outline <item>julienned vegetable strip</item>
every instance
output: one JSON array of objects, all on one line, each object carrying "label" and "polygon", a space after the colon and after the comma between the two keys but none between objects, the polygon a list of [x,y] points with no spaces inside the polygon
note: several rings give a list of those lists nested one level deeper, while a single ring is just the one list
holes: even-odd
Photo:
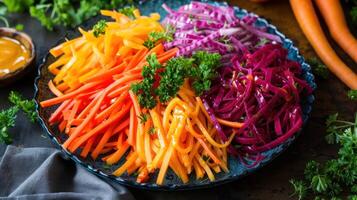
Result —
[{"label": "julienned vegetable strip", "polygon": [[58,60],[48,68],[55,76],[54,80],[49,82],[49,88],[57,97],[41,102],[42,107],[60,105],[50,118],[49,122],[54,125],[58,125],[59,130],[69,136],[63,143],[64,148],[83,157],[90,155],[93,159],[101,159],[108,164],[116,164],[124,160],[124,162],[113,174],[118,176],[126,172],[130,174],[138,172],[137,182],[147,181],[152,173],[159,170],[159,175],[156,181],[159,185],[164,183],[167,169],[171,168],[184,183],[188,182],[188,175],[195,172],[197,178],[203,178],[206,173],[210,180],[214,180],[213,172],[228,171],[228,167],[225,148],[229,145],[230,141],[223,142],[218,136],[213,126],[210,122],[203,107],[199,105],[188,79],[183,80],[183,85],[175,96],[165,104],[161,103],[150,110],[140,107],[137,97],[130,90],[130,85],[143,80],[143,68],[147,68],[154,54],[157,62],[164,67],[160,70],[165,70],[166,63],[177,54],[179,48],[164,49],[161,41],[149,51],[142,44],[152,31],[160,31],[164,29],[156,22],[159,18],[158,14],[153,14],[149,17],[140,16],[136,11],[136,19],[130,19],[122,14],[111,11],[103,11],[103,14],[113,17],[116,22],[106,22],[105,31],[101,30],[99,35],[94,36],[91,31],[80,30],[82,36],[76,39],[68,41],[50,51]]},{"label": "julienned vegetable strip", "polygon": [[284,142],[298,131],[302,124],[302,114],[300,104],[300,96],[311,92],[311,89],[306,82],[300,79],[301,73],[300,65],[287,59],[287,52],[281,45],[268,43],[261,47],[252,53],[246,53],[242,57],[237,56],[232,59],[232,66],[218,69],[220,76],[213,83],[213,88],[202,96],[204,106],[216,130],[223,141],[228,141],[229,135],[234,137],[233,145],[238,145],[227,150],[237,155],[244,160],[248,152],[252,167],[261,160],[260,153],[267,150],[271,149]]},{"label": "julienned vegetable strip", "polygon": [[350,31],[346,22],[344,13],[340,2],[335,0],[316,0],[316,4],[317,4],[320,11],[323,16],[331,34],[335,41],[341,46],[344,51],[350,55],[353,60],[357,63],[357,40]]},{"label": "julienned vegetable strip", "polygon": [[357,75],[347,66],[343,62],[336,54],[330,45],[321,27],[314,9],[313,4],[311,0],[290,0],[291,6],[297,20],[301,28],[315,50],[321,59],[332,72],[343,82],[352,89],[357,89]]},{"label": "julienned vegetable strip", "polygon": [[[302,126],[302,115],[299,96],[310,93],[311,89],[303,79],[300,65],[287,59],[287,51],[281,46],[279,37],[266,32],[266,28],[255,28],[256,18],[251,16],[240,19],[235,16],[233,7],[219,7],[199,2],[193,2],[174,11],[164,5],[169,14],[165,20],[166,30],[158,23],[160,16],[155,13],[148,16],[141,16],[139,10],[134,10],[131,18],[115,11],[102,11],[103,15],[111,17],[114,21],[110,22],[101,21],[93,30],[87,31],[80,29],[81,37],[67,41],[51,50],[51,54],[58,59],[48,69],[55,77],[48,85],[55,97],[40,103],[42,107],[58,106],[49,121],[68,137],[63,141],[63,147],[75,154],[85,157],[90,156],[94,159],[100,159],[110,165],[119,165],[113,174],[117,176],[137,174],[136,181],[140,183],[150,180],[152,174],[157,173],[156,184],[164,184],[166,175],[170,168],[185,184],[193,172],[198,180],[207,176],[210,181],[215,180],[215,173],[228,172],[228,164],[227,151],[237,156],[243,165],[249,167],[257,165],[264,157],[259,153],[275,147],[294,135]],[[176,29],[172,40],[168,33]],[[165,38],[170,38],[164,45]],[[232,141],[238,146],[231,146]],[[183,54],[187,57],[176,57]]]},{"label": "julienned vegetable strip", "polygon": [[173,41],[169,41],[164,44],[166,48],[178,47],[180,50],[178,55],[191,55],[197,51],[206,51],[212,53],[220,53],[222,56],[222,66],[230,65],[231,58],[235,55],[241,55],[246,52],[255,49],[257,45],[263,44],[266,41],[275,41],[280,43],[282,41],[278,36],[267,33],[265,28],[254,27],[257,18],[249,15],[241,19],[236,16],[233,7],[214,6],[206,3],[204,3],[193,1],[190,4],[182,6],[177,10],[173,10],[164,4],[163,8],[167,11],[168,15],[163,22],[166,26],[172,27],[176,30]]}]

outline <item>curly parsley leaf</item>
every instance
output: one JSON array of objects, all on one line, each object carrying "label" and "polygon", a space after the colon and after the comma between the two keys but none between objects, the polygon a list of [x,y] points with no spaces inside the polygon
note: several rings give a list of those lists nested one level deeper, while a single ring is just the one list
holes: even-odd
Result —
[{"label": "curly parsley leaf", "polygon": [[17,107],[13,107],[8,109],[0,112],[0,142],[7,144],[11,144],[12,143],[12,139],[8,133],[9,129],[15,126],[16,115],[18,111],[18,109]]},{"label": "curly parsley leaf", "polygon": [[176,96],[177,93],[184,82],[184,79],[189,76],[189,72],[192,68],[193,64],[193,59],[188,59],[181,57],[173,59],[172,59],[167,62],[166,65],[165,71],[161,74],[161,78],[159,87],[158,87],[155,92],[159,97],[161,102],[165,102],[169,101],[172,97]]},{"label": "curly parsley leaf", "polygon": [[329,184],[331,184],[329,179],[326,176],[322,175],[315,175],[311,180],[311,187],[313,191],[320,193],[326,192],[328,188]]},{"label": "curly parsley leaf", "polygon": [[33,100],[24,100],[22,96],[17,92],[11,91],[9,97],[9,101],[13,104],[18,108],[22,110],[30,120],[32,122],[36,122],[37,118],[36,108],[35,103]]},{"label": "curly parsley leaf", "polygon": [[[307,192],[314,192],[316,195],[315,199],[340,199],[341,194],[347,193],[346,188],[350,188],[349,191],[354,194],[357,190],[357,113],[353,122],[338,119],[338,114],[330,115],[326,121],[328,135],[327,139],[329,143],[336,143],[340,145],[337,158],[329,160],[326,163],[322,164],[315,161],[310,161],[307,165],[304,173],[305,178],[302,184],[309,185]],[[296,191],[298,187],[293,186]],[[349,196],[353,198],[353,195]]]},{"label": "curly parsley leaf", "polygon": [[98,23],[94,25],[93,28],[93,34],[95,37],[99,37],[101,35],[105,34],[106,27],[109,25],[107,25],[105,20],[101,20],[97,22]]},{"label": "curly parsley leaf", "polygon": [[155,81],[155,76],[157,73],[158,69],[162,68],[161,64],[158,62],[156,54],[152,54],[147,57],[147,59],[148,65],[143,67],[142,75],[144,79],[140,83],[136,83],[131,85],[131,90],[137,95],[139,103],[141,106],[146,108],[151,109],[155,107],[157,103],[154,90],[153,85]]},{"label": "curly parsley leaf", "polygon": [[197,66],[198,67],[192,69],[193,82],[192,85],[197,95],[199,96],[203,94],[203,92],[207,91],[211,88],[211,84],[212,80],[216,78],[218,74],[217,74],[216,70],[220,65],[220,61],[221,57],[218,53],[213,53],[213,54],[206,52],[201,51],[196,53],[193,56],[194,62]]},{"label": "curly parsley leaf", "polygon": [[119,12],[123,14],[132,19],[136,18],[135,17],[134,12],[136,9],[136,7],[132,6],[128,6],[130,7],[126,7],[119,9]]},{"label": "curly parsley leaf", "polygon": [[165,67],[159,63],[155,55],[148,56],[147,60],[149,65],[144,67],[142,74],[144,78],[142,82],[131,85],[131,89],[138,97],[139,102],[141,106],[150,109],[154,108],[157,103],[157,99],[164,103],[175,97],[180,88],[183,84],[185,79],[188,78],[192,79],[192,86],[198,96],[204,92],[210,89],[212,80],[217,76],[216,70],[219,66],[220,56],[219,54],[212,54],[205,52],[196,52],[192,58],[187,58],[179,57],[170,59],[166,64]]},{"label": "curly parsley leaf", "polygon": [[143,45],[150,49],[154,48],[156,44],[160,41],[165,41],[169,42],[173,41],[173,36],[175,32],[175,28],[172,26],[167,26],[165,32],[152,32],[150,33],[148,38],[144,43]]},{"label": "curly parsley leaf", "polygon": [[292,195],[292,196],[296,195],[298,198],[298,200],[301,200],[305,198],[306,197],[308,188],[303,181],[299,180],[290,179],[292,180],[289,181],[292,186],[293,186],[294,192]]}]

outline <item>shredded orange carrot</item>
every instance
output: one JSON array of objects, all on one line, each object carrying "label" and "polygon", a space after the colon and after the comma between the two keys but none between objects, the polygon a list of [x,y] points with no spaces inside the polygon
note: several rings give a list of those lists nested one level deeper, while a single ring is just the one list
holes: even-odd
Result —
[{"label": "shredded orange carrot", "polygon": [[[57,124],[60,131],[69,136],[62,144],[64,148],[83,157],[91,156],[95,160],[100,158],[109,165],[120,164],[119,168],[114,171],[112,175],[119,176],[125,173],[131,174],[138,173],[137,182],[141,183],[149,180],[151,174],[158,171],[156,184],[163,184],[169,168],[186,184],[191,174],[195,172],[197,179],[207,177],[211,180],[215,180],[214,173],[224,172],[228,171],[227,147],[233,139],[233,133],[227,142],[220,139],[200,99],[191,88],[189,80],[185,80],[176,97],[164,104],[159,103],[155,108],[148,110],[140,107],[139,100],[130,89],[131,85],[143,79],[142,70],[148,64],[146,58],[152,54],[156,54],[159,62],[164,66],[167,61],[176,56],[178,48],[166,49],[161,41],[155,47],[149,50],[142,44],[148,39],[150,32],[161,32],[165,30],[158,21],[160,17],[157,13],[149,16],[141,16],[138,10],[134,11],[135,19],[131,19],[119,12],[106,10],[101,13],[115,20],[108,23],[105,33],[98,37],[94,37],[92,29],[88,31],[80,29],[81,36],[63,43],[49,51],[57,60],[49,66],[49,71],[54,74],[54,79],[48,82],[48,87],[56,97],[44,101],[39,104],[43,107],[58,106],[49,119],[50,124]],[[236,128],[242,128],[241,123],[218,119],[219,123]]]}]

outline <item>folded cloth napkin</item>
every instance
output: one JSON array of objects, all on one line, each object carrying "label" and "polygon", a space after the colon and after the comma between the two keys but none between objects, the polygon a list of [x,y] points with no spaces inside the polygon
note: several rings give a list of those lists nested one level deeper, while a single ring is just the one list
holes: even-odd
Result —
[{"label": "folded cloth napkin", "polygon": [[123,187],[119,185],[113,185],[104,181],[100,178],[88,172],[83,168],[77,165],[73,162],[64,158],[58,150],[51,148],[24,148],[12,146],[8,146],[4,154],[0,160],[0,200],[4,199],[37,200],[55,200],[53,199],[68,200],[130,200],[134,199],[130,193]]}]

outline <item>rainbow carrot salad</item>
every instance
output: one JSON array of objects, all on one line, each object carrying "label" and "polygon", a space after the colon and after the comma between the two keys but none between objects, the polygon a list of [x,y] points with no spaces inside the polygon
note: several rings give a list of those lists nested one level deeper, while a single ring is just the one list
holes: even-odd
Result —
[{"label": "rainbow carrot salad", "polygon": [[137,182],[142,183],[154,179],[158,185],[165,184],[165,177],[169,168],[185,183],[189,182],[189,178],[192,174],[198,179],[208,178],[211,182],[215,180],[215,174],[229,172],[228,158],[230,154],[249,168],[257,164],[263,159],[261,152],[274,148],[295,134],[302,126],[301,96],[310,93],[311,89],[301,77],[301,68],[299,64],[287,58],[287,51],[282,47],[280,38],[267,32],[266,28],[258,28],[253,25],[257,19],[251,16],[240,19],[235,16],[233,8],[213,6],[205,3],[193,2],[176,10],[163,5],[168,13],[166,18],[160,23],[160,14],[154,13],[143,17],[136,8],[130,15],[103,9],[102,15],[112,17],[110,21],[100,21],[89,31],[79,29],[81,36],[63,43],[49,51],[57,59],[47,69],[55,76],[47,85],[55,96],[40,103],[43,108],[52,107],[56,108],[48,122],[67,136],[62,146],[69,151],[84,158],[89,157],[100,160],[109,165],[121,165],[111,173],[117,177],[126,173],[137,177]]}]

